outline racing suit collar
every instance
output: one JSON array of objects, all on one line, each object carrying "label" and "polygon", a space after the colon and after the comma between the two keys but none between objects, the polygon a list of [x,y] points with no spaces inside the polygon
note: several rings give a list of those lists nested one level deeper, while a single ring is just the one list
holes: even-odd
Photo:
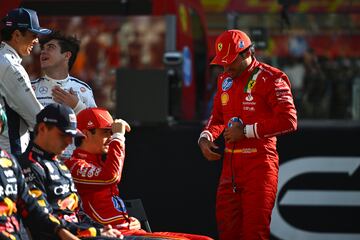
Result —
[{"label": "racing suit collar", "polygon": [[12,47],[7,43],[3,41],[2,40],[1,44],[4,44],[4,49],[12,53],[15,58],[16,61],[20,64],[22,61],[22,59],[15,49]]},{"label": "racing suit collar", "polygon": [[252,61],[249,66],[245,69],[245,72],[250,73],[252,73],[255,68],[259,65],[259,63],[255,57],[256,56],[252,56]]},{"label": "racing suit collar", "polygon": [[68,82],[70,78],[70,77],[69,73],[65,79],[56,79],[52,78],[47,75],[44,76],[44,78],[48,81],[53,81],[60,85],[62,85]]},{"label": "racing suit collar", "polygon": [[102,159],[102,155],[97,154],[93,154],[86,151],[82,149],[76,148],[73,153],[73,157],[80,159],[87,159],[85,160],[90,161],[97,162],[97,161]]},{"label": "racing suit collar", "polygon": [[47,152],[44,150],[39,146],[34,143],[33,142],[31,149],[31,151],[35,153],[39,156],[44,159],[51,160],[49,159],[54,160],[56,159],[56,155],[52,153]]},{"label": "racing suit collar", "polygon": [[259,66],[260,63],[256,60],[255,56],[252,56],[252,61],[248,67],[247,65],[247,67],[240,75],[235,78],[234,79],[235,82],[237,79],[248,79],[256,67]]}]

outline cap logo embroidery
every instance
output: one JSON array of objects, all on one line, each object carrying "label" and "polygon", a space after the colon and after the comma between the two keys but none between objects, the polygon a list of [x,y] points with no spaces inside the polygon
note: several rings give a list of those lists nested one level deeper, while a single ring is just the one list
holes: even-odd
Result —
[{"label": "cap logo embroidery", "polygon": [[70,122],[75,122],[76,124],[76,115],[74,114],[69,114],[69,118]]},{"label": "cap logo embroidery", "polygon": [[95,124],[91,121],[90,120],[87,124],[88,128],[90,126],[93,126]]},{"label": "cap logo embroidery", "polygon": [[218,42],[217,48],[219,52],[222,50],[223,46],[224,45],[220,42],[219,44]]},{"label": "cap logo embroidery", "polygon": [[244,48],[245,45],[243,40],[239,41],[239,45],[238,43],[239,48]]},{"label": "cap logo embroidery", "polygon": [[45,117],[43,119],[44,122],[49,122],[56,123],[59,121],[56,119],[52,119]]}]

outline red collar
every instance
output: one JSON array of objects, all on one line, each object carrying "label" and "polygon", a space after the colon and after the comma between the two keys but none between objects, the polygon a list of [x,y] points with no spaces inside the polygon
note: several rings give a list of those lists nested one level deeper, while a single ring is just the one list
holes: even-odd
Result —
[{"label": "red collar", "polygon": [[101,161],[102,157],[102,155],[100,154],[93,154],[81,149],[78,148],[74,150],[73,155],[75,158],[79,159],[83,159],[87,161],[97,162]]}]

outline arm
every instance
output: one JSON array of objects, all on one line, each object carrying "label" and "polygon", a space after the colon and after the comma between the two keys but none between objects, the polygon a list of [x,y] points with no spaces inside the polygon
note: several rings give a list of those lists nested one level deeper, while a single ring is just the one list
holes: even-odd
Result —
[{"label": "arm", "polygon": [[[101,235],[101,225],[95,225],[94,222],[84,213],[82,216],[81,213],[83,212],[81,208],[76,206],[76,203],[80,205],[78,197],[75,193],[72,193],[64,199],[58,199],[56,207],[51,205],[48,200],[46,186],[50,184],[46,181],[47,177],[43,167],[38,163],[33,161],[29,166],[23,168],[25,178],[28,183],[31,194],[42,208],[44,212],[47,212],[57,217],[61,222],[63,226],[67,229],[73,234],[79,237],[92,237]],[[71,219],[64,219],[62,215],[74,213],[81,215],[81,216],[78,222],[76,221],[71,222]],[[41,233],[39,234],[44,234],[43,226],[38,225],[39,231],[31,231],[36,234]],[[70,205],[63,208],[57,205],[68,202]],[[77,198],[77,201],[72,201],[68,198]],[[71,210],[69,208],[72,206]],[[72,209],[76,207],[73,211]],[[85,219],[89,219],[88,221]]]},{"label": "arm", "polygon": [[43,231],[50,235],[55,234],[62,226],[61,222],[55,217],[48,213],[45,208],[41,207],[38,201],[30,195],[30,192],[23,175],[21,172],[20,168],[15,160],[13,159],[14,168],[14,172],[17,179],[18,198],[16,204],[16,205],[21,216],[29,227],[33,232]]},{"label": "arm", "polygon": [[[65,104],[71,107],[77,115],[81,110],[83,110],[89,107],[96,107],[96,104],[94,99],[92,90],[90,88],[84,87],[86,89],[85,92],[81,92],[81,90],[79,90],[78,95],[71,87],[69,91],[63,89],[59,86],[55,86],[52,90],[52,94],[54,101]],[[86,98],[84,102],[83,103],[82,98]]]},{"label": "arm", "polygon": [[11,64],[5,71],[3,76],[1,80],[1,90],[2,94],[5,98],[7,104],[24,119],[30,130],[32,130],[36,123],[36,114],[44,107],[39,103],[31,86],[30,80],[27,74],[21,65],[16,67]]},{"label": "arm", "polygon": [[267,88],[269,91],[266,97],[272,110],[272,117],[267,119],[262,120],[253,124],[245,125],[246,138],[266,138],[282,134],[293,131],[297,130],[297,121],[296,110],[294,105],[293,98],[290,88],[290,83],[288,77],[284,73],[280,72],[272,79],[268,79],[268,83]]},{"label": "arm", "polygon": [[86,162],[86,160],[81,161],[75,159],[75,160],[68,162],[74,181],[80,183],[85,184],[89,184],[104,185],[113,184],[117,182],[121,179],[121,175],[125,156],[125,132],[131,130],[129,125],[125,121],[120,119],[116,119],[112,125],[112,130],[113,134],[109,141],[109,148],[105,162],[102,166],[95,166]]},{"label": "arm", "polygon": [[213,104],[213,108],[212,113],[205,127],[201,133],[198,142],[200,148],[205,158],[209,160],[217,160],[221,158],[221,155],[213,151],[214,149],[218,149],[218,147],[213,141],[221,134],[224,129],[222,111],[221,98],[220,93],[221,85],[223,77],[220,76],[218,82],[218,89],[214,97]]}]

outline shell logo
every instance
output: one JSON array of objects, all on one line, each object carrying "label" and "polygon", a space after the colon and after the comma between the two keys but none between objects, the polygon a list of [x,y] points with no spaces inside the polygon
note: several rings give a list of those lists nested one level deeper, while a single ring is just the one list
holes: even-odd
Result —
[{"label": "shell logo", "polygon": [[221,95],[221,102],[223,106],[227,105],[229,101],[229,95],[225,92],[224,91]]}]

